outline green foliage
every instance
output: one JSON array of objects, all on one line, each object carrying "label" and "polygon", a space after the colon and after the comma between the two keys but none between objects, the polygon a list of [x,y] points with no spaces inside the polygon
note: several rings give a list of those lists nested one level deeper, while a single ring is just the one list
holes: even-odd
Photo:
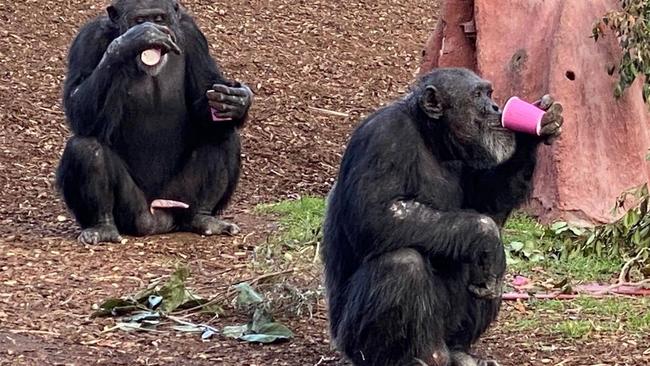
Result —
[{"label": "green foliage", "polygon": [[325,199],[316,197],[303,197],[297,200],[289,200],[271,204],[260,205],[255,209],[260,213],[275,214],[279,216],[280,228],[282,232],[280,238],[284,245],[288,246],[293,249],[306,244],[312,244],[320,240],[321,233],[320,231],[324,215],[325,205]]},{"label": "green foliage", "polygon": [[98,307],[92,317],[103,316],[122,316],[133,313],[144,312],[158,312],[162,314],[169,314],[179,310],[187,309],[197,307],[201,307],[201,311],[214,315],[219,315],[223,313],[223,309],[214,304],[208,304],[203,307],[200,306],[208,302],[185,287],[185,283],[190,274],[189,268],[180,265],[166,281],[158,280],[152,283],[146,288],[134,295],[127,296],[123,298],[111,298],[104,301]]},{"label": "green foliage", "polygon": [[581,242],[586,239],[582,236],[587,230],[564,223],[557,223],[549,227],[539,223],[533,218],[521,213],[515,213],[507,221],[503,230],[503,240],[509,269],[516,273],[528,273],[539,267],[544,268],[547,274],[555,278],[571,278],[586,281],[606,281],[611,279],[612,275],[619,272],[623,262],[620,257],[611,258],[599,257],[592,255],[585,255],[577,250],[569,253],[567,249],[575,245],[574,242]]},{"label": "green foliage", "polygon": [[644,250],[644,255],[640,259],[647,260],[649,256],[648,249],[650,245],[650,215],[648,208],[650,199],[647,184],[624,192],[618,199],[612,213],[616,213],[623,209],[625,205],[631,201],[637,203],[626,212],[620,219],[610,224],[598,226],[593,229],[587,229],[577,228],[563,222],[558,222],[549,228],[550,233],[558,238],[561,245],[555,249],[562,256],[570,256],[575,254],[588,255],[604,258],[612,258],[633,257],[638,253]]},{"label": "green foliage", "polygon": [[322,238],[321,230],[325,208],[325,199],[316,197],[303,197],[296,200],[287,200],[276,203],[259,205],[255,208],[257,212],[276,216],[280,227],[279,234],[271,237],[267,243],[256,248],[256,253],[260,258],[264,258],[268,264],[280,262],[293,265],[297,261],[308,258],[309,263],[316,259],[319,244]]},{"label": "green foliage", "polygon": [[[650,332],[650,314],[646,310],[650,304],[650,298],[633,298],[613,297],[598,299],[585,296],[570,301],[562,300],[534,300],[527,303],[529,311],[525,317],[518,317],[511,322],[506,324],[507,329],[522,332],[531,332],[564,338],[573,339],[584,338],[592,333],[598,333],[602,335],[625,332],[631,336],[644,336]],[[573,314],[569,319],[566,314]],[[552,324],[549,326],[542,326],[542,324]]]},{"label": "green foliage", "polygon": [[613,93],[617,98],[621,96],[624,90],[630,86],[638,75],[644,76],[643,97],[647,103],[650,94],[650,1],[642,0],[621,0],[621,10],[613,11],[605,15],[593,28],[593,37],[597,40],[604,35],[604,31],[608,28],[614,32],[623,51],[623,55],[618,70],[619,80]]},{"label": "green foliage", "polygon": [[292,331],[284,325],[275,321],[270,310],[271,306],[268,300],[247,283],[242,283],[234,287],[240,292],[235,301],[237,309],[245,309],[252,313],[251,319],[248,323],[234,326],[227,326],[223,328],[223,335],[229,337],[249,342],[258,343],[270,343],[282,340],[287,340],[293,337]]},{"label": "green foliage", "polygon": [[547,259],[547,249],[553,247],[554,243],[553,237],[547,236],[545,228],[534,219],[524,214],[516,213],[507,221],[503,231],[503,239],[508,265],[514,265],[522,263],[537,263]]}]

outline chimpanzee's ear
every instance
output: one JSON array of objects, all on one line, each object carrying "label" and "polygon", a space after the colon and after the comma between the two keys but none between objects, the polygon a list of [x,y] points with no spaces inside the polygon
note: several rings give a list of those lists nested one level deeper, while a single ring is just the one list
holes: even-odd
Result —
[{"label": "chimpanzee's ear", "polygon": [[119,19],[119,14],[117,10],[114,6],[110,5],[112,6],[108,6],[106,9],[107,12],[109,17],[113,23],[117,24]]},{"label": "chimpanzee's ear", "polygon": [[435,86],[431,85],[427,85],[421,95],[419,102],[420,106],[424,112],[427,116],[433,119],[438,119],[442,117],[443,113],[443,109],[442,104],[440,98],[440,94]]}]

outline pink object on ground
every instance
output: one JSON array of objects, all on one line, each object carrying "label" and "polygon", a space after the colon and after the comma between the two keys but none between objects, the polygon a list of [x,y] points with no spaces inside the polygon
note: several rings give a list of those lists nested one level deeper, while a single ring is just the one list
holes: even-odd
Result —
[{"label": "pink object on ground", "polygon": [[539,108],[516,97],[511,97],[506,103],[503,109],[502,118],[502,127],[515,131],[537,135],[539,136],[541,127],[542,118],[545,112]]},{"label": "pink object on ground", "polygon": [[524,286],[529,284],[529,282],[530,282],[528,278],[521,276],[517,276],[513,279],[512,284],[513,286],[518,287]]},{"label": "pink object on ground", "polygon": [[161,199],[156,199],[151,202],[150,207],[150,211],[153,215],[155,209],[181,208],[185,209],[189,208],[189,204],[182,202],[173,200]]}]

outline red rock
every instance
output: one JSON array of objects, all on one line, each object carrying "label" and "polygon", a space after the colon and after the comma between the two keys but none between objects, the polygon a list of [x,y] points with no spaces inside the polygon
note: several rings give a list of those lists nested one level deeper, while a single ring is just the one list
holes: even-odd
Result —
[{"label": "red rock", "polygon": [[441,15],[435,31],[430,36],[425,47],[423,61],[421,70],[430,70],[438,65],[453,65],[459,67],[465,67],[474,70],[476,69],[476,60],[474,46],[474,40],[466,36],[462,24],[471,21],[473,16],[473,12],[474,0],[446,0],[443,5],[440,12]]},{"label": "red rock", "polygon": [[[475,71],[494,83],[496,100],[502,103],[510,96],[515,95],[531,102],[548,92],[563,104],[565,121],[562,136],[552,147],[542,146],[539,151],[539,162],[535,177],[535,188],[526,210],[546,221],[563,220],[580,223],[612,222],[611,209],[622,191],[648,181],[650,170],[644,156],[650,144],[648,108],[641,99],[641,86],[638,81],[618,101],[612,96],[616,78],[607,74],[606,69],[618,64],[621,52],[614,36],[610,33],[596,43],[590,36],[595,21],[617,6],[618,0],[567,1],[561,0],[510,0],[506,1],[476,0],[473,5],[477,37],[475,45],[468,39],[458,39],[466,36],[460,29],[460,24],[468,21],[467,14],[468,1],[448,1],[441,18],[446,21],[446,31],[437,29],[427,46],[426,55],[440,55],[426,60],[422,67],[423,73],[436,66],[464,66],[471,65],[467,55],[475,55]],[[435,41],[439,36],[449,37],[445,40]]]}]

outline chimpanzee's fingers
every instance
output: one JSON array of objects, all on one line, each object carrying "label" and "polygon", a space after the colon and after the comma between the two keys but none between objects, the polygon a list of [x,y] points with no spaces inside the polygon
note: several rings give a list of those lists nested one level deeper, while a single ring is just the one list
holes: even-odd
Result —
[{"label": "chimpanzee's fingers", "polygon": [[234,105],[212,101],[209,101],[208,104],[219,113],[223,113],[232,111],[236,111],[240,109],[242,107]]},{"label": "chimpanzee's fingers", "polygon": [[181,50],[180,48],[172,38],[169,38],[166,43],[166,45],[169,49],[171,51],[179,55],[183,52]]},{"label": "chimpanzee's fingers", "polygon": [[226,104],[229,104],[237,106],[244,106],[248,103],[248,99],[244,97],[240,96],[228,95],[221,92],[209,91],[208,90],[207,94],[209,101],[214,102],[218,102]]},{"label": "chimpanzee's fingers", "polygon": [[543,110],[545,110],[549,109],[554,102],[554,98],[550,95],[546,94],[539,100],[533,103],[536,106]]},{"label": "chimpanzee's fingers", "polygon": [[553,103],[546,111],[546,112],[542,118],[541,126],[543,127],[548,124],[558,124],[561,126],[563,122],[562,111],[563,113],[563,108],[561,104],[557,103]]},{"label": "chimpanzee's fingers", "polygon": [[540,131],[540,136],[549,136],[554,134],[561,129],[561,128],[563,121],[563,117],[560,116],[559,119],[553,121],[549,123],[543,124]]},{"label": "chimpanzee's fingers", "polygon": [[213,86],[213,90],[220,92],[224,94],[237,96],[242,97],[247,97],[251,95],[251,92],[249,88],[243,85],[240,87],[231,87],[221,84],[214,84]]},{"label": "chimpanzee's fingers", "polygon": [[235,111],[229,111],[225,112],[219,112],[213,113],[213,119],[221,120],[232,119],[236,118],[238,115],[239,114]]}]

